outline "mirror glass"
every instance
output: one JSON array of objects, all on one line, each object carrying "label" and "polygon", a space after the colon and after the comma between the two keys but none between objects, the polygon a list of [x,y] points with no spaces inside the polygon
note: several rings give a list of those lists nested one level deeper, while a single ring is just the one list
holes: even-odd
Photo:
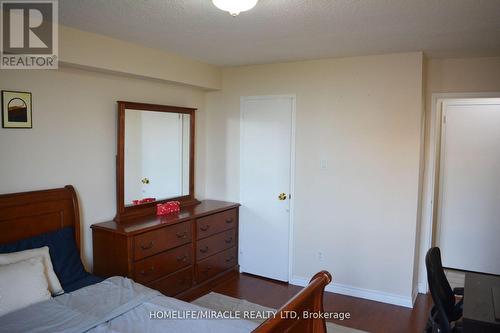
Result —
[{"label": "mirror glass", "polygon": [[190,114],[150,111],[125,109],[125,135],[124,142],[125,146],[124,165],[124,194],[125,206],[130,206],[182,196],[189,195],[189,182]]}]

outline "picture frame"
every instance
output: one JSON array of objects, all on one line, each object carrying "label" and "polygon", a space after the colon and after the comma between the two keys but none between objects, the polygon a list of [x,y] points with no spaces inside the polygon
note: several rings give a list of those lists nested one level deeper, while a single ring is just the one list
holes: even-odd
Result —
[{"label": "picture frame", "polygon": [[2,127],[5,128],[32,129],[32,96],[31,92],[14,91],[6,90],[1,90],[2,116]]}]

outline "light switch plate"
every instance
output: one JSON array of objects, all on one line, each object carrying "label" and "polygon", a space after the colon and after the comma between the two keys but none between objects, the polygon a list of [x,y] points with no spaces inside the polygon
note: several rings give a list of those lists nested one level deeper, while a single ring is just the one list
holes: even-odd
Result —
[{"label": "light switch plate", "polygon": [[328,161],[326,159],[322,159],[320,162],[320,169],[323,170],[327,170],[328,168]]}]

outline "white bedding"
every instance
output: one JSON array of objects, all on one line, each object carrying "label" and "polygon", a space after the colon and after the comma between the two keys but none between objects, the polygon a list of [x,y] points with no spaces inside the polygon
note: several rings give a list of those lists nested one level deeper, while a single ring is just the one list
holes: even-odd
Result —
[{"label": "white bedding", "polygon": [[[36,333],[47,332],[73,332],[77,333],[86,332],[100,333],[109,332],[168,332],[197,333],[201,332],[226,333],[245,333],[250,332],[258,326],[255,322],[238,319],[168,319],[164,316],[188,317],[193,316],[205,316],[209,310],[195,305],[164,296],[158,292],[133,282],[132,280],[120,277],[112,277],[102,282],[25,308],[0,317],[0,330],[7,332],[32,332]],[[156,317],[162,319],[150,319]]]}]

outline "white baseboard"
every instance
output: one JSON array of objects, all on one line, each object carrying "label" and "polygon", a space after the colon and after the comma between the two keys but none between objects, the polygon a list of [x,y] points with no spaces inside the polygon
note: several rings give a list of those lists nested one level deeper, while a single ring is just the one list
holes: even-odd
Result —
[{"label": "white baseboard", "polygon": [[418,286],[416,287],[415,288],[412,293],[412,309],[414,305],[418,296]]},{"label": "white baseboard", "polygon": [[418,293],[425,294],[428,292],[427,288],[426,283],[422,282],[419,282],[418,285]]},{"label": "white baseboard", "polygon": [[[376,301],[410,308],[413,308],[413,302],[412,297],[407,297],[399,295],[378,291],[355,287],[336,283],[328,284],[325,289],[326,291],[340,294],[355,297]],[[289,282],[291,284],[304,287],[309,284],[309,279],[304,278],[300,277],[292,277]]]}]

